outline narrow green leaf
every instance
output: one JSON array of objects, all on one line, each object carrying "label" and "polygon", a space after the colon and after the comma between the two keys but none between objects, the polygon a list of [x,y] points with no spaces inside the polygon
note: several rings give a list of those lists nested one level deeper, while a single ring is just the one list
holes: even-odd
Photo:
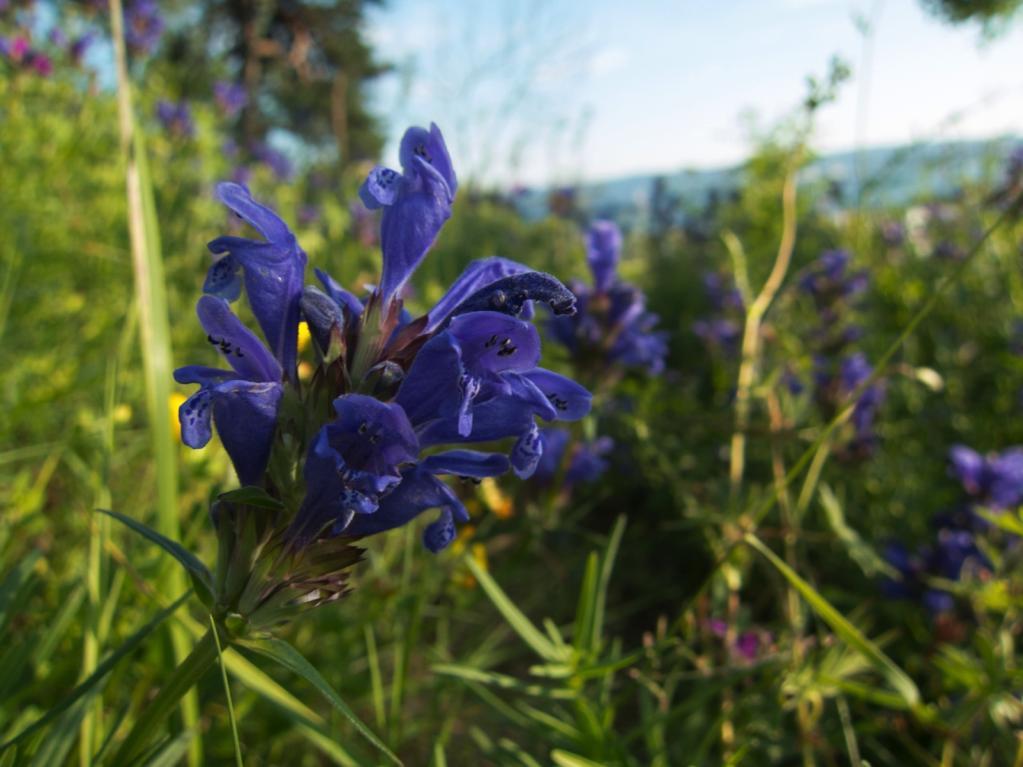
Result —
[{"label": "narrow green leaf", "polygon": [[514,690],[530,695],[553,699],[568,700],[577,697],[577,693],[571,689],[546,687],[538,684],[529,684],[521,682],[517,678],[476,668],[454,664],[436,664],[432,668],[435,673],[443,674],[456,677],[475,682],[479,682],[500,688]]},{"label": "narrow green leaf", "polygon": [[608,544],[601,563],[600,578],[594,610],[591,645],[595,650],[599,649],[605,618],[607,594],[614,565],[623,536],[626,525],[626,516],[623,514],[618,517],[609,539]]},{"label": "narrow green leaf", "polygon": [[222,678],[232,734],[235,759],[238,767],[243,767],[243,762],[241,754],[241,748],[231,691],[223,656],[223,652],[214,618],[210,614],[209,619],[216,646],[218,660]]},{"label": "narrow green leaf", "polygon": [[38,550],[33,550],[20,561],[8,575],[0,586],[0,629],[4,626],[9,616],[7,614],[22,589],[28,581],[33,569],[41,554]]},{"label": "narrow green leaf", "polygon": [[195,736],[194,732],[190,730],[185,730],[177,736],[168,740],[149,760],[145,762],[145,767],[174,767],[180,764],[182,759],[188,751],[191,743]]},{"label": "narrow green leaf", "polygon": [[251,486],[246,486],[221,494],[216,499],[240,505],[244,505],[274,510],[280,510],[284,508],[284,504],[271,496],[262,488]]},{"label": "narrow green leaf", "polygon": [[239,642],[240,645],[257,653],[271,659],[310,682],[343,715],[352,723],[356,730],[395,764],[403,764],[366,724],[365,725],[322,676],[297,650],[285,641],[273,638],[254,641]]},{"label": "narrow green leaf", "polygon": [[916,707],[920,702],[920,694],[913,680],[903,671],[874,643],[865,636],[853,625],[820,594],[753,534],[749,533],[745,537],[746,542],[772,564],[802,596],[810,606],[836,633],[849,646],[860,653],[881,673],[891,686],[905,701],[911,707]]},{"label": "narrow green leaf", "polygon": [[841,503],[830,488],[823,483],[819,487],[820,502],[832,531],[845,547],[848,554],[866,575],[873,577],[882,574],[888,576],[898,575],[857,532],[847,524]]},{"label": "narrow green leaf", "polygon": [[593,650],[594,618],[596,607],[600,564],[597,552],[591,552],[587,558],[577,606],[573,640],[574,647],[581,652]]},{"label": "narrow green leaf", "polygon": [[214,590],[212,575],[203,563],[193,554],[178,543],[173,541],[139,521],[117,512],[103,509],[96,509],[101,513],[114,518],[151,542],[159,546],[182,565],[196,584],[196,590],[207,605],[212,603]]},{"label": "narrow green leaf", "polygon": [[488,573],[470,556],[465,556],[464,561],[472,574],[495,606],[512,628],[535,652],[548,661],[555,661],[563,659],[563,655],[554,645],[517,607]]},{"label": "narrow green leaf", "polygon": [[604,767],[599,763],[588,759],[579,755],[562,750],[556,749],[550,753],[552,761],[559,767]]},{"label": "narrow green leaf", "polygon": [[92,695],[88,695],[74,704],[59,717],[49,733],[33,756],[30,767],[48,767],[64,763],[78,736],[81,721],[85,714]]},{"label": "narrow green leaf", "polygon": [[187,600],[191,592],[187,592],[166,608],[157,613],[152,619],[128,638],[119,648],[104,659],[97,667],[94,673],[76,687],[61,701],[44,715],[23,730],[15,737],[0,745],[0,752],[22,741],[30,735],[51,722],[90,690],[107,675],[123,657],[130,653],[154,630]]},{"label": "narrow green leaf", "polygon": [[982,517],[995,526],[1009,533],[1019,536],[1023,536],[1023,518],[1020,517],[1019,511],[1010,510],[1000,513],[993,513],[983,509],[976,510]]}]

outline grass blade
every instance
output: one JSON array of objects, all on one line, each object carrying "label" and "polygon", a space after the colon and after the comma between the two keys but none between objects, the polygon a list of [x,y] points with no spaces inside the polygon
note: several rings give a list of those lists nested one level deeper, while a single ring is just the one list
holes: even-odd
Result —
[{"label": "grass blade", "polygon": [[470,571],[495,606],[512,628],[536,653],[546,660],[551,661],[563,660],[563,656],[554,645],[521,611],[487,572],[477,564],[471,555],[463,558]]},{"label": "grass blade", "polygon": [[[115,57],[121,157],[124,163],[128,212],[128,219],[146,394],[146,405],[156,471],[157,530],[170,539],[179,540],[177,450],[166,408],[171,393],[172,353],[167,294],[152,185],[148,170],[144,138],[135,121],[128,67],[121,0],[109,0],[112,39]],[[193,690],[182,699],[181,708],[186,728],[198,731],[198,696]],[[171,624],[171,641],[176,663],[181,663],[190,651],[187,634]],[[159,585],[168,593],[180,593],[186,582],[177,569],[167,569]],[[197,736],[190,745],[189,762],[195,766],[202,762],[201,740]]]},{"label": "grass blade", "polygon": [[240,742],[229,681],[224,663],[222,647],[219,638],[214,618],[210,614],[210,623],[216,646],[218,660],[221,671],[227,705],[233,740],[233,744],[237,767],[243,767]]},{"label": "grass blade", "polygon": [[93,674],[77,686],[59,703],[40,718],[24,729],[15,737],[0,745],[1,752],[18,743],[48,724],[88,692],[110,672],[122,658],[138,647],[141,642],[160,625],[187,600],[191,592],[187,592],[157,614],[147,623],[133,634],[102,662],[97,667]]},{"label": "grass blade", "polygon": [[401,761],[351,709],[322,676],[294,647],[280,639],[271,638],[257,641],[240,642],[239,645],[271,659],[310,682],[343,715],[350,721],[357,731],[385,755],[393,764],[402,765]]},{"label": "grass blade", "polygon": [[103,509],[96,509],[101,513],[114,518],[140,535],[159,546],[181,564],[189,574],[196,586],[196,590],[204,602],[212,603],[213,593],[213,582],[212,575],[203,563],[193,554],[175,541],[170,539],[137,520],[117,512]]},{"label": "grass blade", "polygon": [[754,535],[750,533],[745,536],[746,542],[772,564],[814,610],[846,644],[862,654],[881,674],[910,707],[916,707],[920,702],[920,694],[913,680],[903,671],[874,643],[865,636],[837,610],[818,592]]}]

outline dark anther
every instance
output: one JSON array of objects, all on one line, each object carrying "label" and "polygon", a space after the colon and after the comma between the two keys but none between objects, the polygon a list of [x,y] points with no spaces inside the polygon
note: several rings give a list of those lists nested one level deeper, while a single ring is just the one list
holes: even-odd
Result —
[{"label": "dark anther", "polygon": [[566,400],[555,394],[547,394],[548,398],[552,404],[556,409],[560,411],[564,411],[568,409],[568,404]]},{"label": "dark anther", "polygon": [[489,348],[497,343],[497,338],[496,334],[491,336],[489,340],[485,344],[485,348]]},{"label": "dark anther", "polygon": [[369,429],[368,430],[368,425],[366,422],[362,422],[358,428],[358,432],[363,435],[367,433]]}]

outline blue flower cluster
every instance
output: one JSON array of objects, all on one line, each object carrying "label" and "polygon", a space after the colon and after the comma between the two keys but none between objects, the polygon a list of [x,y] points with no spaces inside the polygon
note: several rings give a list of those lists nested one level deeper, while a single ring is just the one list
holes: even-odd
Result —
[{"label": "blue flower cluster", "polygon": [[659,317],[646,310],[645,296],[639,288],[620,279],[616,273],[621,256],[622,234],[613,221],[594,221],[587,234],[586,243],[587,260],[592,276],[592,287],[573,280],[570,287],[577,300],[578,310],[575,314],[555,316],[549,322],[551,337],[570,351],[579,366],[590,366],[605,375],[609,364],[646,369],[650,374],[659,374],[664,370],[667,348],[666,333],[654,330]]},{"label": "blue flower cluster", "polygon": [[161,39],[165,25],[164,19],[156,0],[133,0],[127,4],[124,12],[125,38],[127,45],[132,52],[141,55],[151,54]]},{"label": "blue flower cluster", "polygon": [[[873,369],[864,354],[851,348],[862,335],[862,329],[850,321],[850,312],[869,284],[866,272],[849,270],[851,255],[845,250],[831,250],[823,253],[806,272],[799,283],[801,290],[812,298],[819,323],[811,330],[810,341],[813,347],[813,374],[815,399],[828,418],[847,403],[849,398],[873,375]],[[884,399],[884,385],[879,380],[859,392],[851,419],[852,435],[839,451],[839,456],[848,460],[861,460],[870,457],[877,443],[874,428],[877,412]]]},{"label": "blue flower cluster", "polygon": [[189,103],[185,100],[177,101],[160,100],[156,106],[156,115],[165,130],[170,134],[177,137],[192,138],[196,132]]},{"label": "blue flower cluster", "polygon": [[741,294],[735,286],[730,284],[717,272],[708,272],[703,275],[704,293],[711,307],[712,313],[695,321],[692,326],[693,333],[699,337],[710,350],[720,351],[729,356],[738,353],[745,307]]},{"label": "blue flower cluster", "polygon": [[[512,470],[522,478],[533,474],[544,449],[537,421],[574,421],[589,412],[591,395],[574,381],[539,367],[540,339],[535,327],[525,320],[533,302],[546,303],[558,317],[575,312],[575,297],[556,278],[496,256],[472,263],[431,310],[414,320],[402,307],[401,292],[449,218],[458,183],[440,129],[409,128],[400,144],[401,172],[377,166],[363,184],[359,194],[368,207],[381,210],[382,275],[379,286],[364,301],[317,268],[320,287],[305,285],[306,255],[287,225],[240,184],[219,184],[217,198],[263,237],[259,241],[224,235],[208,244],[214,257],[197,310],[201,326],[231,370],[192,365],[176,370],[176,381],[201,387],[179,408],[183,442],[197,448],[207,444],[215,427],[243,485],[256,485],[290,507],[284,535],[294,548],[337,536],[362,537],[404,525],[428,509],[440,509],[440,516],[426,528],[422,541],[430,551],[439,552],[455,538],[455,521],[469,519],[464,506],[442,475],[478,480]],[[318,364],[310,383],[299,382],[297,337],[300,320],[308,323]],[[244,291],[266,343],[242,324],[229,306]],[[512,439],[510,453],[456,446]]]},{"label": "blue flower cluster", "polygon": [[561,487],[567,487],[595,482],[608,470],[607,457],[615,446],[611,437],[602,436],[590,441],[581,442],[571,445],[571,435],[567,429],[555,427],[543,428],[540,433],[543,446],[543,452],[533,477],[538,483],[551,484],[561,476]]},{"label": "blue flower cluster", "polygon": [[991,525],[976,512],[980,508],[995,512],[1017,507],[1023,502],[1023,448],[1018,447],[985,457],[965,445],[955,445],[949,452],[949,471],[960,483],[964,492],[964,500],[954,508],[936,515],[933,520],[936,530],[935,541],[913,552],[900,542],[890,543],[885,552],[887,561],[898,573],[899,579],[887,579],[883,585],[884,593],[891,598],[906,598],[919,601],[934,615],[951,612],[955,605],[954,595],[939,581],[958,581],[968,574],[979,574],[991,569],[991,564],[978,543],[979,538]]}]

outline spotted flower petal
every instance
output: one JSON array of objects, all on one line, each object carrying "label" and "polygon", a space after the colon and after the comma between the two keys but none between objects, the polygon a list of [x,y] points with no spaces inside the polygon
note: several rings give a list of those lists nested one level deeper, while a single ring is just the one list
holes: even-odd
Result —
[{"label": "spotted flower petal", "polygon": [[280,381],[282,376],[281,367],[255,335],[243,325],[231,310],[227,302],[223,299],[208,295],[200,298],[196,308],[200,322],[207,334],[207,340],[215,347],[242,378],[252,381]]}]

